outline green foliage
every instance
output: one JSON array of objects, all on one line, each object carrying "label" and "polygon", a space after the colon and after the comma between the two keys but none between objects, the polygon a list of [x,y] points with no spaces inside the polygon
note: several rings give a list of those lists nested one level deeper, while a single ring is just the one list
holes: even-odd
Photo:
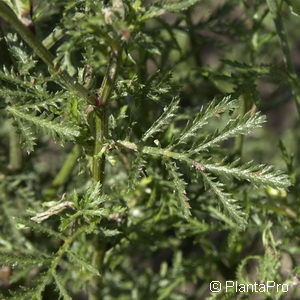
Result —
[{"label": "green foliage", "polygon": [[197,132],[201,130],[201,128],[207,124],[209,119],[213,117],[217,117],[221,114],[226,110],[232,110],[236,108],[237,108],[237,101],[231,101],[231,97],[225,97],[220,101],[218,103],[217,99],[215,99],[209,103],[208,107],[204,110],[202,106],[202,108],[199,114],[194,118],[192,122],[189,121],[187,125],[182,132],[176,144],[185,143],[188,139],[193,138],[197,136]]},{"label": "green foliage", "polygon": [[[196,0],[172,1],[113,0],[109,1],[80,0],[56,1],[0,1],[0,118],[1,122],[0,173],[0,287],[1,299],[189,299],[232,299],[252,296],[235,291],[210,293],[209,282],[231,280],[246,284],[271,281],[293,285],[297,274],[299,221],[298,114],[300,94],[292,40],[297,36],[292,29],[298,26],[297,5],[288,1],[200,1]],[[262,297],[278,299],[284,295],[278,291],[274,293],[264,292]],[[290,293],[296,299],[300,295],[296,287]]]},{"label": "green foliage", "polygon": [[198,0],[184,0],[179,2],[177,1],[161,1],[162,3],[158,4],[160,5],[150,7],[143,15],[141,19],[142,19],[142,21],[153,18],[158,17],[168,12],[180,12],[180,11],[188,9],[189,7],[194,5],[196,3],[200,1]]},{"label": "green foliage", "polygon": [[142,138],[143,143],[144,142],[151,137],[157,133],[163,131],[166,126],[168,125],[170,120],[174,117],[177,110],[178,110],[178,106],[179,102],[178,100],[173,100],[170,104],[164,111],[162,115],[157,119],[145,133]]},{"label": "green foliage", "polygon": [[18,109],[18,108],[12,106],[7,108],[6,108],[9,114],[10,113],[14,118],[18,118],[33,124],[38,127],[47,131],[55,137],[56,135],[61,138],[65,137],[71,139],[71,140],[78,136],[79,136],[79,132],[76,127],[66,126],[63,125],[58,122],[50,115],[51,116],[39,115],[41,116],[32,115],[28,113]]}]

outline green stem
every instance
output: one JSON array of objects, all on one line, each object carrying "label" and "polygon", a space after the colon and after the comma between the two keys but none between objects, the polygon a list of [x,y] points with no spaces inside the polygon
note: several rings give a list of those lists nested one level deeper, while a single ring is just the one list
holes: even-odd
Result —
[{"label": "green stem", "polygon": [[46,191],[45,196],[47,198],[52,198],[56,193],[58,188],[65,183],[68,179],[81,153],[81,150],[79,145],[75,145],[65,161],[62,167],[54,179],[49,189]]},{"label": "green stem", "polygon": [[134,143],[126,141],[117,141],[116,144],[120,146],[136,152],[138,151],[143,153],[155,156],[162,156],[172,158],[176,160],[182,160],[187,162],[191,164],[195,161],[191,159],[186,156],[186,154],[183,154],[171,151],[168,149],[161,148],[155,147],[151,147],[147,146],[141,147],[138,145]]},{"label": "green stem", "polygon": [[290,50],[288,42],[287,36],[282,18],[282,9],[283,1],[280,1],[280,5],[277,0],[267,0],[268,5],[275,25],[277,34],[279,38],[283,54],[286,67],[288,74],[288,78],[295,100],[299,115],[300,113],[300,92],[299,79],[296,73],[292,62]]},{"label": "green stem", "polygon": [[34,35],[18,18],[12,10],[2,1],[0,1],[0,16],[12,26],[20,35],[25,42],[31,47],[38,57],[46,63],[51,73],[55,76],[70,90],[77,93],[81,97],[85,99],[90,103],[94,105],[95,103],[95,97],[89,93],[89,91],[83,86],[74,80],[70,75],[60,68],[60,66],[54,64],[54,57],[38,39]]},{"label": "green stem", "polygon": [[95,136],[94,134],[95,142],[92,166],[92,175],[95,182],[101,181],[101,184],[104,180],[105,168],[105,156],[104,152],[99,159],[99,153],[102,148],[108,133],[107,109],[106,106],[112,92],[117,76],[118,71],[120,64],[122,52],[121,50],[113,52],[105,75],[100,88],[99,95],[99,102],[97,107],[95,107]]},{"label": "green stem", "polygon": [[93,157],[92,171],[93,179],[96,182],[100,181],[102,183],[104,179],[105,169],[105,156],[103,152],[99,158],[99,155],[98,155],[102,148],[105,138],[104,130],[105,132],[106,130],[105,110],[103,108],[96,114],[95,115],[95,143]]},{"label": "green stem", "polygon": [[[95,141],[92,165],[92,175],[94,182],[104,182],[105,172],[105,161],[106,163],[105,151],[99,156],[99,154],[106,140],[108,133],[107,104],[113,89],[117,76],[121,60],[122,52],[120,48],[117,52],[113,51],[107,70],[102,82],[99,93],[99,102],[97,107],[95,107],[94,117],[95,131],[94,135]],[[106,242],[101,240],[96,235],[94,243],[96,249],[93,256],[93,264],[98,267],[101,272],[103,268],[103,260],[105,255],[106,247]],[[93,282],[94,290],[91,295],[91,300],[97,300],[101,299],[100,292],[102,285],[102,279],[97,279]]]}]

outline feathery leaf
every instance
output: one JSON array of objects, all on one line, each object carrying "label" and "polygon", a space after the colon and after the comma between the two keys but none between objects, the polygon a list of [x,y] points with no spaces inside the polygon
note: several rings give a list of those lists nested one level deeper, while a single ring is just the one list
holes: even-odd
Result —
[{"label": "feathery leaf", "polygon": [[17,128],[18,132],[20,136],[21,142],[28,154],[29,153],[33,151],[36,144],[36,138],[32,132],[30,127],[23,123],[20,119],[15,119],[17,120],[13,123]]},{"label": "feathery leaf", "polygon": [[187,9],[195,4],[201,0],[182,0],[180,1],[162,1],[162,3],[158,6],[152,6],[148,9],[146,11],[143,15],[140,20],[143,21],[153,18],[158,17],[166,13],[167,12],[179,12]]},{"label": "feathery leaf", "polygon": [[240,135],[245,135],[251,133],[255,129],[261,126],[265,121],[265,117],[259,113],[252,114],[251,112],[247,112],[242,118],[231,119],[227,124],[224,129],[220,132],[216,132],[211,136],[208,137],[191,151],[195,153],[203,151],[221,142],[233,137]]},{"label": "feathery leaf", "polygon": [[184,129],[183,129],[179,138],[175,145],[180,144],[186,142],[189,138],[194,137],[195,137],[200,129],[208,123],[208,119],[219,116],[222,113],[226,111],[230,111],[236,108],[237,106],[237,101],[235,100],[231,100],[231,96],[228,96],[223,98],[220,102],[217,102],[217,99],[214,99],[204,110],[203,106],[200,111],[193,121],[188,123]]},{"label": "feathery leaf", "polygon": [[53,136],[55,137],[56,135],[62,138],[66,138],[72,140],[74,140],[74,138],[79,136],[79,132],[77,127],[73,125],[69,124],[64,124],[60,123],[51,116],[40,115],[40,116],[35,115],[31,115],[31,114],[23,111],[17,107],[15,106],[11,106],[6,108],[9,113],[15,117],[20,118],[28,122],[32,123],[36,126],[48,132]]},{"label": "feathery leaf", "polygon": [[26,254],[18,255],[12,255],[8,253],[2,252],[0,252],[0,265],[4,266],[11,265],[17,266],[30,265],[39,265],[45,263],[49,262],[48,261],[47,259],[43,257],[39,257],[31,255],[24,255]]},{"label": "feathery leaf", "polygon": [[225,213],[229,216],[231,220],[237,224],[240,228],[244,228],[246,224],[245,216],[243,212],[241,210],[239,205],[235,204],[236,200],[231,198],[231,195],[223,191],[223,184],[217,181],[212,177],[206,173],[202,173],[202,176],[204,180],[204,182],[216,195],[220,201],[224,209]]},{"label": "feathery leaf", "polygon": [[53,230],[45,225],[42,225],[36,222],[22,218],[14,217],[14,219],[16,223],[24,225],[32,230],[36,231],[34,232],[39,232],[47,235],[48,236],[55,237],[60,239],[64,239],[65,237],[59,232]]},{"label": "feathery leaf", "polygon": [[55,283],[59,292],[60,296],[63,300],[72,300],[72,299],[69,295],[63,284],[62,279],[56,272],[52,272],[52,275],[55,281]]},{"label": "feathery leaf", "polygon": [[100,275],[99,271],[88,262],[84,259],[83,258],[83,257],[78,255],[72,251],[68,251],[67,253],[71,260],[72,261],[85,270],[90,272],[91,273],[95,275],[100,276]]},{"label": "feathery leaf", "polygon": [[164,111],[162,114],[152,125],[146,132],[142,138],[143,143],[144,142],[155,134],[163,130],[166,125],[168,125],[170,120],[175,116],[175,112],[178,110],[179,106],[178,107],[179,101],[179,99],[174,98],[168,107],[164,109]]},{"label": "feathery leaf", "polygon": [[186,183],[182,178],[182,174],[180,174],[178,168],[174,162],[169,161],[165,160],[165,165],[169,173],[170,179],[174,185],[174,192],[176,192],[176,196],[178,197],[178,207],[182,213],[182,214],[185,218],[189,218],[191,216],[190,207],[188,200],[189,200],[186,193],[185,186],[186,188]]},{"label": "feathery leaf", "polygon": [[260,185],[266,186],[268,185],[275,188],[287,188],[290,184],[290,182],[287,175],[283,174],[282,172],[276,171],[270,166],[262,165],[254,165],[250,162],[239,167],[223,166],[214,165],[210,164],[203,164],[203,168],[208,171],[209,171],[218,175],[222,175],[228,177],[234,177],[240,180],[246,180],[257,186]]}]

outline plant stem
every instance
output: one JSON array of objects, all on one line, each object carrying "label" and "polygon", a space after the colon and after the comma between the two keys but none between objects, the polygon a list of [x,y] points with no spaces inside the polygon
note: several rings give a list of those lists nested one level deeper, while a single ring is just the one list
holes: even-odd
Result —
[{"label": "plant stem", "polygon": [[72,150],[70,154],[68,156],[62,168],[55,178],[52,185],[55,187],[59,186],[66,182],[75,164],[81,153],[81,150],[79,145],[75,145]]},{"label": "plant stem", "polygon": [[120,49],[119,51],[113,52],[105,75],[100,88],[99,95],[99,102],[95,110],[95,137],[95,143],[93,156],[92,169],[92,175],[95,182],[101,181],[101,184],[104,180],[105,168],[105,154],[103,153],[100,158],[98,154],[102,148],[108,133],[107,110],[106,104],[107,104],[116,80],[118,71],[120,64],[122,52]]},{"label": "plant stem", "polygon": [[[106,160],[104,151],[99,158],[99,154],[106,140],[108,133],[107,104],[116,80],[121,60],[122,50],[113,51],[113,52],[111,57],[99,91],[99,102],[97,107],[95,107],[94,115],[95,129],[94,137],[95,141],[92,165],[92,175],[94,182],[98,182],[103,183],[105,175],[105,164]],[[100,273],[103,268],[103,261],[106,249],[106,243],[97,236],[96,235],[94,242],[95,248],[95,252],[93,256],[93,264],[98,267]],[[100,292],[99,292],[102,285],[102,279],[96,279],[93,284],[95,289],[91,295],[91,300],[96,300],[101,299]]]},{"label": "plant stem", "polygon": [[62,167],[54,179],[51,185],[47,191],[45,193],[45,197],[48,198],[52,198],[56,193],[58,188],[65,183],[68,179],[75,165],[77,160],[81,154],[81,150],[79,145],[75,145],[65,161]]},{"label": "plant stem", "polygon": [[105,157],[104,153],[99,157],[99,153],[101,149],[104,142],[105,136],[104,131],[106,131],[105,109],[104,111],[103,107],[96,115],[95,113],[95,143],[93,157],[92,170],[93,180],[96,182],[100,181],[102,183],[104,179],[105,169]]},{"label": "plant stem", "polygon": [[74,92],[79,96],[85,99],[91,104],[95,105],[95,96],[91,95],[87,89],[83,86],[74,80],[70,75],[60,68],[60,66],[54,64],[54,57],[38,39],[34,35],[18,18],[12,10],[2,1],[0,1],[0,16],[6,21],[11,24],[13,28],[17,31],[25,42],[31,47],[38,57],[46,63],[49,69],[50,73],[55,76],[70,90]]},{"label": "plant stem", "polygon": [[176,160],[182,160],[187,162],[191,164],[195,161],[194,160],[189,158],[184,154],[177,152],[170,151],[169,149],[165,149],[156,147],[150,147],[148,146],[140,147],[136,144],[131,142],[125,141],[117,141],[116,144],[120,146],[136,152],[138,151],[143,153],[155,156],[162,156],[172,158]]}]

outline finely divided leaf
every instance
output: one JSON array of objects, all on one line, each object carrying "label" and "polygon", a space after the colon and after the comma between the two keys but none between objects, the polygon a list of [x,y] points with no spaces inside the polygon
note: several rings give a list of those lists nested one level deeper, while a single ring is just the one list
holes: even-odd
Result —
[{"label": "finely divided leaf", "polygon": [[187,10],[187,9],[195,4],[201,0],[179,0],[181,1],[175,0],[177,1],[172,0],[174,1],[164,1],[162,7],[168,11],[173,12],[178,12],[183,10]]},{"label": "finely divided leaf", "polygon": [[279,171],[275,171],[271,166],[261,165],[254,165],[250,162],[239,167],[233,167],[230,165],[225,166],[209,164],[203,164],[203,168],[206,170],[216,174],[228,177],[234,177],[240,180],[246,180],[250,182],[255,185],[270,186],[276,188],[287,188],[290,184],[288,176]]},{"label": "finely divided leaf", "polygon": [[174,191],[176,195],[178,198],[178,207],[182,213],[182,214],[185,218],[189,218],[191,216],[190,207],[189,203],[188,202],[189,200],[187,196],[185,188],[187,183],[183,180],[182,175],[179,171],[178,168],[175,163],[167,160],[165,160],[165,164],[167,169],[169,173],[170,179],[174,185]]},{"label": "finely divided leaf", "polygon": [[216,145],[230,138],[235,137],[239,135],[245,135],[251,133],[255,129],[261,126],[265,121],[265,116],[261,115],[258,113],[253,114],[250,110],[249,112],[245,114],[242,118],[231,119],[227,124],[223,130],[219,132],[215,132],[213,135],[208,137],[193,149],[192,148],[192,152],[195,153],[206,150],[211,147]]},{"label": "finely divided leaf", "polygon": [[14,123],[14,124],[17,128],[18,132],[20,136],[21,142],[27,152],[28,153],[32,152],[36,144],[36,138],[33,133],[30,127],[22,122],[18,119]]},{"label": "finely divided leaf", "polygon": [[236,204],[236,200],[231,198],[231,195],[223,191],[223,184],[215,180],[216,179],[207,174],[203,172],[202,175],[204,182],[208,188],[209,187],[214,192],[220,201],[224,209],[225,214],[235,223],[241,228],[244,228],[246,224],[245,214],[240,210],[240,206]]},{"label": "finely divided leaf", "polygon": [[1,69],[0,72],[0,81],[1,81],[18,86],[23,86],[24,84],[23,80],[15,74],[16,73],[11,70],[10,72],[6,67],[3,67],[3,72]]},{"label": "finely divided leaf", "polygon": [[168,125],[170,120],[175,116],[175,114],[179,107],[178,105],[179,103],[179,99],[175,98],[170,104],[164,111],[162,114],[152,125],[146,132],[142,138],[143,143],[144,142],[155,134],[163,130],[165,126],[167,126]]},{"label": "finely divided leaf", "polygon": [[162,1],[162,3],[161,4],[156,6],[152,6],[146,10],[146,11],[140,19],[140,21],[144,21],[153,18],[158,17],[168,12],[179,12],[187,9],[195,4],[201,0],[178,0],[176,1]]},{"label": "finely divided leaf", "polygon": [[226,97],[225,97],[219,102],[218,103],[216,98],[208,105],[206,109],[202,107],[199,113],[193,121],[188,123],[186,127],[183,130],[177,142],[176,141],[176,145],[179,144],[184,143],[189,139],[196,136],[199,130],[208,123],[208,121],[210,118],[219,116],[222,113],[226,111],[230,111],[236,108],[237,106],[237,101],[235,100],[231,100],[230,96]]},{"label": "finely divided leaf", "polygon": [[101,186],[100,182],[98,182],[89,186],[89,187],[86,192],[80,200],[79,200],[77,205],[79,209],[85,210],[90,209],[94,209],[92,210],[98,209],[100,205],[108,199],[107,195],[102,194],[101,191]]},{"label": "finely divided leaf", "polygon": [[64,286],[62,278],[57,274],[53,271],[52,274],[53,277],[59,293],[62,299],[67,300],[72,300]]},{"label": "finely divided leaf", "polygon": [[146,163],[146,162],[143,158],[143,157],[142,153],[138,153],[137,157],[134,160],[131,165],[128,176],[128,181],[127,185],[128,189],[127,192],[131,191],[135,189],[139,182],[140,177],[142,176],[141,173],[142,169],[145,167]]},{"label": "finely divided leaf", "polygon": [[95,275],[100,276],[100,275],[99,271],[82,257],[77,255],[77,254],[72,251],[68,251],[67,253],[71,260],[81,267],[87,271],[88,271]]},{"label": "finely divided leaf", "polygon": [[64,239],[65,237],[60,233],[56,231],[55,231],[44,224],[42,225],[33,221],[21,218],[15,217],[14,216],[14,221],[18,224],[20,224],[25,225],[28,229],[29,227],[32,231],[39,232],[45,234],[50,237],[54,237],[60,239]]},{"label": "finely divided leaf", "polygon": [[70,140],[73,140],[80,135],[79,131],[77,127],[73,125],[60,123],[55,119],[51,116],[45,116],[44,114],[40,115],[33,115],[24,111],[19,108],[15,106],[11,106],[6,108],[8,112],[16,118],[20,118],[50,133],[54,137],[58,136],[62,138],[66,138]]},{"label": "finely divided leaf", "polygon": [[31,109],[40,112],[43,110],[49,110],[50,107],[58,108],[60,103],[62,103],[64,99],[65,101],[64,93],[58,92],[54,94],[45,94],[43,95],[39,94],[35,95],[35,99],[31,101],[27,101],[22,107],[23,110],[27,110]]},{"label": "finely divided leaf", "polygon": [[43,257],[39,257],[35,255],[28,255],[24,254],[20,255],[13,255],[8,253],[2,252],[0,252],[0,265],[5,266],[12,265],[16,266],[33,265],[37,266],[37,265],[48,262],[48,260],[47,259]]}]

